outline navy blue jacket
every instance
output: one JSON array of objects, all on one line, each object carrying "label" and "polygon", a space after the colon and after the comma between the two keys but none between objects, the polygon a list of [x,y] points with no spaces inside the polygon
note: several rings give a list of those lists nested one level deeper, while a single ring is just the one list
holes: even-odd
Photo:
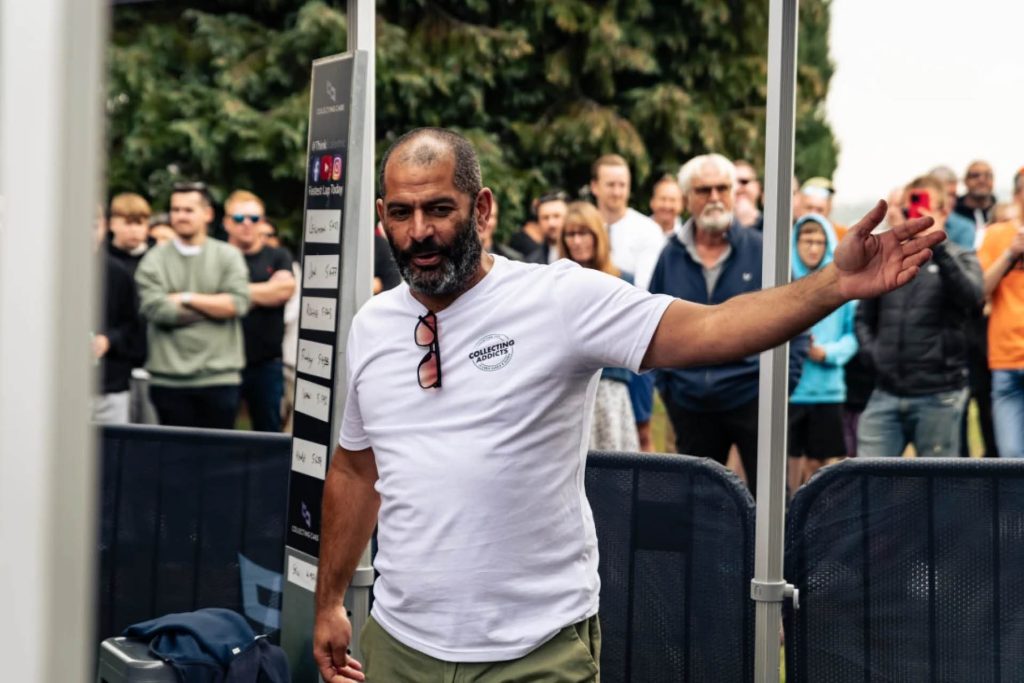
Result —
[{"label": "navy blue jacket", "polygon": [[[732,249],[712,292],[708,293],[702,265],[693,259],[676,234],[671,238],[659,257],[650,285],[650,292],[668,294],[678,298],[703,304],[719,304],[737,295],[760,290],[762,281],[762,232],[742,228],[735,221],[726,234]],[[693,412],[716,412],[734,409],[756,399],[759,386],[759,355],[753,355],[732,363],[675,370],[658,370],[656,383],[660,391],[681,408]],[[793,391],[799,381],[803,362],[809,348],[809,337],[805,332],[790,343],[789,392]]]},{"label": "navy blue jacket", "polygon": [[290,679],[287,660],[280,648],[272,645],[264,638],[257,639],[245,618],[230,610],[219,608],[208,608],[189,613],[170,614],[128,627],[123,634],[128,637],[150,641],[150,653],[172,665],[183,683],[288,683]]}]

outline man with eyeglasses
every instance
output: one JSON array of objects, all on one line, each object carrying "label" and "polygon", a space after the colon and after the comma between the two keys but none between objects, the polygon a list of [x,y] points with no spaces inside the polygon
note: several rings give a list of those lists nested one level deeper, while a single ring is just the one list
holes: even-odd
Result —
[{"label": "man with eyeglasses", "polygon": [[[377,210],[406,283],[367,302],[354,318],[347,346],[348,391],[339,439],[325,482],[313,645],[320,676],[331,683],[354,681],[595,681],[599,674],[597,537],[583,485],[590,417],[602,367],[654,368],[713,364],[747,356],[781,343],[850,299],[873,296],[912,280],[942,234],[914,237],[932,222],[918,219],[882,236],[870,234],[886,211],[881,202],[837,249],[833,263],[793,284],[708,307],[645,292],[616,277],[563,260],[547,266],[514,262],[482,251],[476,230],[489,218],[494,195],[483,184],[474,148],[463,137],[444,129],[418,129],[400,137],[383,157]],[[376,526],[378,543],[373,609],[361,640],[366,667],[347,653],[352,633],[343,598],[361,554]],[[720,180],[714,179],[706,203],[718,200]]]},{"label": "man with eyeglasses", "polygon": [[228,242],[243,253],[249,273],[250,310],[242,322],[244,332],[246,365],[242,372],[241,397],[246,403],[252,430],[278,433],[281,429],[281,404],[284,387],[284,373],[282,355],[282,343],[284,335],[284,309],[296,288],[291,256],[287,250],[268,245],[262,229],[265,224],[265,205],[257,195],[245,190],[236,190],[226,199],[223,226],[228,236]]},{"label": "man with eyeglasses", "polygon": [[176,237],[169,243],[150,249],[139,265],[136,275],[142,312],[148,322],[148,354],[146,369],[150,375],[150,396],[161,424],[228,429],[233,427],[238,409],[241,371],[245,365],[243,334],[240,320],[248,311],[250,303],[248,272],[241,252],[227,243],[210,238],[206,232],[213,218],[213,208],[206,186],[200,182],[174,185],[170,197],[170,221]]},{"label": "man with eyeglasses", "polygon": [[[661,293],[699,304],[719,304],[739,295],[760,290],[762,278],[762,236],[761,231],[741,228],[735,217],[734,210],[737,170],[730,160],[719,154],[697,156],[681,167],[678,178],[690,217],[668,243],[659,260],[650,287],[652,293]],[[677,452],[712,459],[724,465],[728,461],[730,446],[736,443],[751,492],[756,492],[756,475],[759,362],[755,355],[708,367],[659,370],[656,383],[675,432]],[[791,345],[790,390],[795,388],[809,343],[807,335],[800,335]]]},{"label": "man with eyeglasses", "polygon": [[998,200],[993,193],[994,183],[994,177],[993,170],[990,164],[980,159],[971,163],[968,167],[964,177],[964,183],[967,190],[965,194],[957,199],[954,211],[959,214],[973,221],[976,227],[975,246],[980,246],[984,238],[984,232],[990,220],[992,211]]}]

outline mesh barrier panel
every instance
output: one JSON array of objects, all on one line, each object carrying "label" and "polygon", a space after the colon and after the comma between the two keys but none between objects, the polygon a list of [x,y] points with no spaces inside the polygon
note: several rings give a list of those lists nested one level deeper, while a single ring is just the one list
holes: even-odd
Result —
[{"label": "mesh barrier panel", "polygon": [[788,682],[839,683],[877,681],[970,681],[974,683],[1024,680],[1024,491],[1024,462],[983,460],[881,460],[856,459],[825,469],[794,496],[788,516],[785,577],[800,589],[800,609],[785,613],[787,674]]},{"label": "mesh barrier panel", "polygon": [[277,629],[286,520],[287,488],[291,456],[291,437],[281,435],[139,426],[101,427],[100,555],[97,635],[100,639],[119,634],[128,625],[168,613],[190,611],[204,607],[226,607],[248,616],[259,633]]},{"label": "mesh barrier panel", "polygon": [[749,599],[749,583],[753,570],[754,504],[744,486],[723,468],[710,461],[682,456],[590,453],[585,482],[596,525],[600,552],[602,651],[601,666],[603,683],[706,681],[746,681],[753,676],[753,604]]},{"label": "mesh barrier panel", "polygon": [[[291,438],[281,435],[133,426],[101,428],[102,475],[98,636],[102,639],[119,633],[128,625],[165,614],[207,607],[225,607],[247,615],[259,632],[273,631],[280,598]],[[601,561],[602,680],[606,683],[750,680],[753,673],[753,605],[748,596],[753,567],[754,507],[746,488],[723,468],[710,461],[682,456],[590,453],[585,482],[597,530]]]}]

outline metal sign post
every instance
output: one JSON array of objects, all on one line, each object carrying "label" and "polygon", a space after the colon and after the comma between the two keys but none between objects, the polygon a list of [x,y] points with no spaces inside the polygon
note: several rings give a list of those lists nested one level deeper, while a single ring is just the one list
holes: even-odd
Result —
[{"label": "metal sign post", "polygon": [[[337,438],[346,396],[345,344],[352,318],[371,293],[374,202],[373,4],[365,0],[349,0],[349,52],[314,61],[312,70],[302,262],[299,332],[292,455],[281,620],[281,641],[296,681],[320,680],[312,656],[312,631],[315,614],[314,594],[320,545],[321,507],[325,476]],[[353,626],[353,653],[359,658],[358,638],[367,617],[374,573],[366,550],[346,598]]]},{"label": "metal sign post", "polygon": [[[779,682],[779,669],[781,609],[783,598],[793,593],[782,577],[784,538],[788,396],[788,352],[784,345],[761,354],[758,431],[758,475],[755,564],[755,575],[751,587],[751,596],[756,602],[755,679],[757,683]],[[766,119],[765,214],[763,264],[763,289],[785,284],[790,278],[790,246],[796,79],[798,0],[770,0],[769,24],[767,115]]]}]

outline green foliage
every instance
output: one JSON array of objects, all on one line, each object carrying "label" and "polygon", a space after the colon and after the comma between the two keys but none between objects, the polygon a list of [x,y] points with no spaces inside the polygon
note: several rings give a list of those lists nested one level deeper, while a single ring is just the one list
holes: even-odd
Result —
[{"label": "green foliage", "polygon": [[[766,85],[767,3],[762,0],[680,0],[674,3],[631,0],[377,0],[377,155],[396,137],[413,126],[436,125],[456,127],[478,145],[486,183],[494,188],[502,205],[502,232],[511,232],[521,221],[530,198],[553,186],[574,192],[587,185],[591,160],[613,150],[631,160],[636,206],[643,206],[653,180],[699,152],[714,151],[763,163]],[[315,0],[204,0],[116,8],[110,59],[109,98],[109,190],[142,190],[162,205],[172,182],[187,177],[207,180],[219,199],[236,186],[260,193],[286,233],[300,226],[311,60],[346,49],[344,7]],[[838,151],[822,109],[833,67],[828,57],[829,0],[802,0],[796,165],[799,176],[832,175]]]}]

